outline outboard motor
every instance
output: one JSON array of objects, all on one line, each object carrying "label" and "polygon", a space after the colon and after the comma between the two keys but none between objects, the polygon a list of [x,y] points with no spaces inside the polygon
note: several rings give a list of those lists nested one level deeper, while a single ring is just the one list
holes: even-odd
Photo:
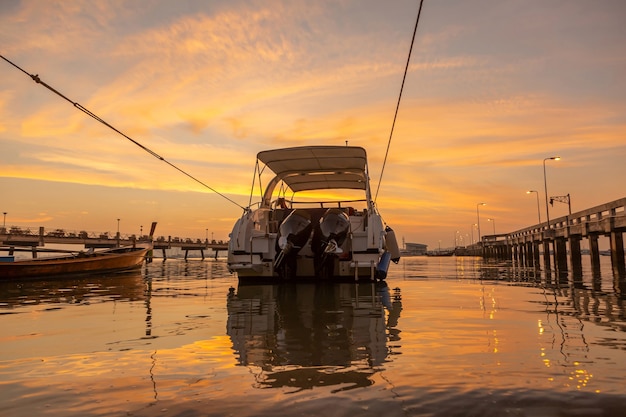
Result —
[{"label": "outboard motor", "polygon": [[292,278],[296,276],[297,262],[297,255],[300,250],[307,242],[311,234],[312,226],[310,215],[307,211],[295,209],[283,221],[279,226],[278,237],[276,243],[276,256],[274,262],[274,270],[283,278]]},{"label": "outboard motor", "polygon": [[315,270],[317,276],[328,277],[332,277],[334,270],[334,264],[336,257],[343,253],[341,246],[344,242],[350,230],[350,221],[348,216],[343,210],[336,208],[332,208],[327,210],[320,219],[318,227],[316,227],[313,238],[312,247],[315,257]]}]

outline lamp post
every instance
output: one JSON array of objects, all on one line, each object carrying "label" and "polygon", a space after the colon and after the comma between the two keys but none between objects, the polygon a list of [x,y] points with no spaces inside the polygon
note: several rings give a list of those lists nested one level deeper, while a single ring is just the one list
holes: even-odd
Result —
[{"label": "lamp post", "polygon": [[547,182],[546,175],[546,166],[545,164],[547,160],[553,160],[557,161],[561,159],[559,156],[553,156],[555,157],[544,158],[543,163],[544,182],[545,200],[546,208],[547,224],[547,228],[550,229],[550,222],[548,204]]},{"label": "lamp post", "polygon": [[477,224],[478,238],[478,242],[482,241],[481,240],[480,223],[479,208],[480,206],[484,206],[487,204],[483,202],[477,204],[477,209],[476,207],[477,215]]},{"label": "lamp post", "polygon": [[488,222],[489,221],[493,223],[493,233],[495,237],[496,233],[495,219],[491,218],[488,218]]},{"label": "lamp post", "polygon": [[7,212],[3,212],[3,229],[7,228],[6,227],[6,218]]},{"label": "lamp post", "polygon": [[117,234],[116,232],[117,247],[121,246],[120,245],[120,220],[121,219],[117,218]]},{"label": "lamp post", "polygon": [[536,194],[537,204],[538,220],[538,224],[541,224],[540,209],[539,199],[538,195],[538,191],[534,190],[530,190],[525,193],[529,194],[534,193]]}]

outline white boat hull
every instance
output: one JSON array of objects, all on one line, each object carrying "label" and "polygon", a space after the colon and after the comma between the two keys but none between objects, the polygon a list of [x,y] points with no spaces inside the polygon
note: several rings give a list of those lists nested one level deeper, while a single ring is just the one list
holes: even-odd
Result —
[{"label": "white boat hull", "polygon": [[[248,213],[238,220],[231,234],[228,255],[228,268],[242,278],[265,278],[280,277],[274,267],[275,259],[277,254],[276,245],[278,237],[278,224],[273,218],[279,217],[276,211],[260,209]],[[375,213],[368,214],[359,211],[350,217],[350,233],[341,247],[341,253],[333,258],[333,277],[355,279],[376,279],[378,275],[377,270],[381,256],[386,250],[386,232],[379,216]],[[319,278],[315,262],[315,254],[311,246],[312,238],[300,249],[296,257],[297,267],[297,278]],[[319,216],[313,215],[313,222],[319,221]]]}]

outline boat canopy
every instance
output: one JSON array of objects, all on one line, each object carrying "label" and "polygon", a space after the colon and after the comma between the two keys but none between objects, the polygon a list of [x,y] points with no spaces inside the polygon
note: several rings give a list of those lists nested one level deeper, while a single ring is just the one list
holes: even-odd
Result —
[{"label": "boat canopy", "polygon": [[367,158],[365,149],[361,147],[339,146],[306,146],[263,151],[257,154],[257,159],[273,171],[276,175],[267,188],[264,198],[270,198],[274,188],[278,182],[282,181],[294,192],[322,189],[359,189],[368,190]]}]

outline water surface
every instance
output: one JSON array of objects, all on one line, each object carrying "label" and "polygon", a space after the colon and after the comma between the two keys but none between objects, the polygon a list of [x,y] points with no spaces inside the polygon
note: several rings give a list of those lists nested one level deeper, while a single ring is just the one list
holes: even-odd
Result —
[{"label": "water surface", "polygon": [[318,416],[621,416],[626,406],[626,334],[624,277],[613,277],[609,263],[595,276],[586,265],[581,276],[560,276],[504,264],[485,263],[479,258],[413,257],[392,266],[386,283],[241,285],[227,272],[224,260],[158,260],[130,273],[65,280],[0,283],[0,416],[85,416],[116,415],[149,416]]}]

